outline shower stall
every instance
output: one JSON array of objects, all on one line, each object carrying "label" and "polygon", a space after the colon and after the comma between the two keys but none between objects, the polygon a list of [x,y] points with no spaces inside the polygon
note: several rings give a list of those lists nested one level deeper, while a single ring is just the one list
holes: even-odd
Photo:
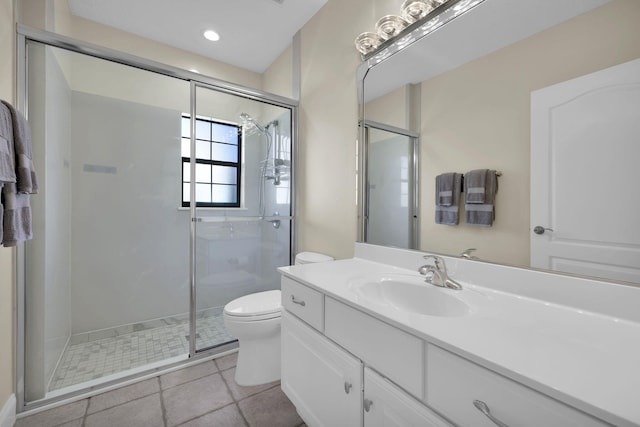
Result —
[{"label": "shower stall", "polygon": [[42,191],[31,198],[35,237],[19,252],[18,321],[18,405],[28,408],[198,357],[232,349],[238,345],[225,329],[222,319],[223,305],[239,296],[280,287],[277,267],[291,264],[293,239],[293,171],[296,106],[293,100],[240,87],[151,62],[58,39],[54,36],[21,28],[19,42],[24,55],[20,102],[31,126],[34,158]]}]

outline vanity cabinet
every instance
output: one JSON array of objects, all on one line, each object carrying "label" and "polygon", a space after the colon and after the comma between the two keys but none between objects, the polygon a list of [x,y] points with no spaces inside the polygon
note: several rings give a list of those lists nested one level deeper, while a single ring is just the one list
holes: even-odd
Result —
[{"label": "vanity cabinet", "polygon": [[583,412],[422,339],[287,277],[283,277],[282,286],[283,309],[282,318],[282,388],[310,427],[354,426],[375,427],[403,426],[438,427],[452,426],[495,427],[538,426],[561,427],[601,427],[610,425]]},{"label": "vanity cabinet", "polygon": [[281,387],[295,406],[298,412],[310,426],[362,426],[362,391],[363,387],[362,366],[360,361],[321,335],[286,311],[282,315],[282,366]]},{"label": "vanity cabinet", "polygon": [[[282,346],[282,366],[281,387],[309,426],[387,427],[400,426],[441,427],[451,426],[418,401],[423,392],[422,380],[424,343],[419,339],[321,294],[325,302],[316,300],[317,291],[283,276],[282,283],[282,299],[283,305],[281,338]],[[373,366],[413,390],[412,394],[419,395],[416,399],[368,366]],[[365,360],[358,355],[369,355]],[[324,320],[324,326],[317,320]],[[320,334],[324,329],[327,335]]]},{"label": "vanity cabinet", "polygon": [[461,426],[493,427],[497,425],[531,427],[547,426],[570,427],[601,427],[610,425],[568,406],[463,358],[430,344],[427,347],[426,363],[427,367],[426,393],[428,405]]}]

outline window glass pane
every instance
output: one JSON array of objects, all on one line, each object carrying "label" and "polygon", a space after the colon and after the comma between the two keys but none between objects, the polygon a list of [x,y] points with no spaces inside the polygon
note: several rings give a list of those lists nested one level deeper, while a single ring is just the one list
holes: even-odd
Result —
[{"label": "window glass pane", "polygon": [[190,139],[188,138],[182,138],[181,141],[181,156],[184,157],[190,157]]},{"label": "window glass pane", "polygon": [[237,167],[219,166],[213,166],[213,177],[212,182],[219,184],[237,184]]},{"label": "window glass pane", "polygon": [[212,143],[212,160],[231,162],[238,162],[238,146],[216,143]]},{"label": "window glass pane", "polygon": [[182,198],[183,202],[189,202],[190,198],[190,184],[188,183],[183,183],[183,193]]},{"label": "window glass pane", "polygon": [[238,128],[235,126],[225,125],[213,123],[212,126],[212,141],[228,143],[237,145],[238,141]]},{"label": "window glass pane", "polygon": [[195,181],[200,183],[204,182],[205,183],[211,183],[211,165],[205,164],[201,164],[197,163],[195,171]]},{"label": "window glass pane", "polygon": [[188,117],[182,117],[181,126],[181,136],[183,137],[190,138],[190,118]]},{"label": "window glass pane", "polygon": [[196,184],[196,202],[211,203],[211,185],[209,184],[198,184],[200,183]]},{"label": "window glass pane", "polygon": [[196,120],[196,139],[210,140],[211,133],[210,132],[211,126],[210,122],[201,120]]},{"label": "window glass pane", "polygon": [[190,181],[190,163],[188,162],[183,162],[183,181]]},{"label": "window glass pane", "polygon": [[210,149],[211,143],[207,141],[201,141],[197,140],[196,143],[196,150],[195,157],[198,159],[204,159],[209,160],[211,159],[210,154]]},{"label": "window glass pane", "polygon": [[237,189],[237,185],[213,185],[213,203],[236,203],[237,201],[236,195]]}]

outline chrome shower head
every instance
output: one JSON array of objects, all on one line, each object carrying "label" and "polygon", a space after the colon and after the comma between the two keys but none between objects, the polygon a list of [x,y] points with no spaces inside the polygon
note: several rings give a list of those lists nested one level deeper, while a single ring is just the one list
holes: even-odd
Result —
[{"label": "chrome shower head", "polygon": [[252,117],[248,114],[243,112],[240,115],[244,125],[248,127],[253,127],[263,134],[268,134],[267,131],[266,127],[265,127],[261,125]]}]

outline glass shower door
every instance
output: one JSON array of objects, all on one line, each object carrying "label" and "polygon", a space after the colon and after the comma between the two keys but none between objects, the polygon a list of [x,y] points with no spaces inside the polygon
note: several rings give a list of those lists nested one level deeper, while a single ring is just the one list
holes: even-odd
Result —
[{"label": "glass shower door", "polygon": [[[182,162],[183,166],[183,184],[182,201],[185,206],[189,206],[194,216],[192,226],[193,286],[195,310],[192,315],[195,320],[191,333],[195,333],[195,351],[223,345],[236,339],[226,331],[222,314],[225,305],[232,300],[251,293],[280,288],[277,267],[291,264],[291,109],[228,93],[203,85],[195,84],[194,117],[183,116]],[[195,131],[193,142],[188,138],[191,130]]]},{"label": "glass shower door", "polygon": [[189,213],[179,209],[181,172],[179,160],[182,112],[189,110],[189,85],[186,81],[87,55],[29,41],[27,45],[28,111],[32,135],[34,158],[41,186],[39,194],[33,196],[34,239],[25,244],[25,401],[31,402],[132,374],[158,364],[188,358],[188,343],[185,339],[189,306],[188,277]]},{"label": "glass shower door", "polygon": [[417,172],[415,165],[415,159],[416,145],[415,138],[401,133],[401,130],[377,128],[369,125],[366,129],[367,139],[366,216],[365,242],[374,244],[404,248],[417,248],[417,206],[416,202]]}]

